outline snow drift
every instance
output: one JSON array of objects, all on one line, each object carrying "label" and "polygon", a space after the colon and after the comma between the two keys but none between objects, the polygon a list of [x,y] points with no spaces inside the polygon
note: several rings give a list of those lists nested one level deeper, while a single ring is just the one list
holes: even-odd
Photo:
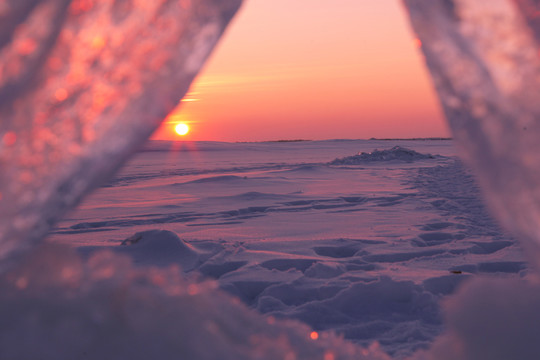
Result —
[{"label": "snow drift", "polygon": [[373,162],[386,162],[390,161],[411,162],[419,160],[434,159],[435,156],[428,154],[422,154],[410,149],[399,146],[395,146],[390,149],[380,150],[376,149],[369,153],[363,152],[357,155],[336,159],[330,162],[331,165],[356,165]]}]

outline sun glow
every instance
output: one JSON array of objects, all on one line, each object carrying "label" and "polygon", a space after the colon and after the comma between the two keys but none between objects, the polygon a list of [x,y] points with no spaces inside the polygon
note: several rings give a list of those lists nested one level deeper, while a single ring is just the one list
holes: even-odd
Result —
[{"label": "sun glow", "polygon": [[188,134],[189,130],[190,130],[188,125],[184,123],[180,123],[175,126],[175,131],[178,135],[183,136],[187,134]]}]

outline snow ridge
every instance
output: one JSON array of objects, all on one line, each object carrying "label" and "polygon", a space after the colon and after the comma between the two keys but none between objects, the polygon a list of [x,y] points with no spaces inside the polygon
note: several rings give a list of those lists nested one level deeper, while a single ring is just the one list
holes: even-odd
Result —
[{"label": "snow ridge", "polygon": [[410,163],[411,162],[420,160],[440,158],[440,155],[423,154],[407,148],[399,146],[395,146],[390,149],[380,150],[376,149],[370,153],[362,152],[356,155],[341,158],[337,158],[329,163],[331,165],[355,165],[376,162],[397,161]]}]

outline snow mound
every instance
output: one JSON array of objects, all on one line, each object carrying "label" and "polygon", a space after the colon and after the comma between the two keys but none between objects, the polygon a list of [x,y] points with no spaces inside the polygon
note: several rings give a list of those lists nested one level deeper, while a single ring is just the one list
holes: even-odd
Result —
[{"label": "snow mound", "polygon": [[430,154],[424,154],[399,146],[395,146],[390,149],[381,150],[376,149],[370,153],[363,152],[359,154],[342,158],[338,158],[328,163],[331,165],[355,165],[376,162],[398,161],[403,162],[408,162],[408,163],[419,160],[432,159],[437,157]]},{"label": "snow mound", "polygon": [[186,243],[173,232],[164,230],[150,230],[137,233],[123,241],[120,247],[114,247],[115,251],[126,254],[131,256],[135,263],[142,265],[144,264],[162,266],[167,266],[171,264],[177,264],[181,266],[184,271],[192,270],[199,261],[199,254],[193,247]]}]

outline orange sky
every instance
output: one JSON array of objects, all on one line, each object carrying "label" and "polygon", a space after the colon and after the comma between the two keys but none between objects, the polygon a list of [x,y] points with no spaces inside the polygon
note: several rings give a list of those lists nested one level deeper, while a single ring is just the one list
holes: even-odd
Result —
[{"label": "orange sky", "polygon": [[[187,101],[183,101],[178,112],[154,134],[153,139],[236,141],[253,141],[287,139],[318,139],[392,137],[431,137],[448,136],[448,131],[443,119],[421,58],[415,45],[399,0],[247,0],[202,73],[193,85]],[[175,123],[181,121],[189,123],[192,131],[182,139],[174,133]]]}]

